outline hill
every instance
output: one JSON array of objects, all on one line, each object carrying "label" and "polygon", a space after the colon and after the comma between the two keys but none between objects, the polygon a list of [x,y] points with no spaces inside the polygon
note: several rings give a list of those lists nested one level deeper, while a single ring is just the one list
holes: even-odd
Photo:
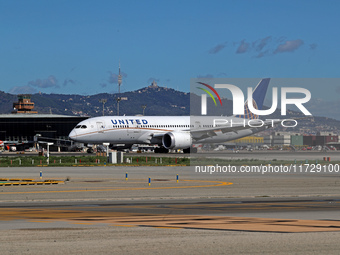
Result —
[{"label": "hill", "polygon": [[[143,114],[143,110],[142,106],[146,104],[145,115],[153,116],[166,115],[164,116],[199,115],[200,113],[200,97],[194,94],[177,91],[173,89],[153,85],[133,91],[121,93],[121,97],[127,99],[120,102],[120,115],[134,115]],[[35,109],[38,113],[83,116],[95,117],[103,115],[103,106],[102,99],[107,100],[104,106],[104,115],[117,115],[117,95],[105,93],[88,96],[76,95],[54,94],[40,94],[32,94],[32,100],[35,104]],[[303,133],[315,133],[319,131],[337,132],[340,128],[340,121],[324,117],[313,117],[312,119],[300,120],[297,128],[288,130],[292,132],[298,132],[303,130]],[[208,100],[208,115],[225,116],[232,116],[232,101],[227,99],[222,99],[224,108],[214,107],[212,100]],[[0,114],[9,114],[13,109],[13,102],[17,101],[17,96],[0,91]],[[296,117],[303,117],[302,113],[294,111],[288,111],[287,118]],[[282,118],[280,115],[280,108],[271,115],[265,118],[270,119],[275,119]],[[284,128],[279,128],[278,131],[284,131]]]},{"label": "hill", "polygon": [[[182,92],[169,88],[149,86],[135,91],[121,93],[121,97],[128,99],[120,101],[120,115],[135,115],[143,113],[142,105],[146,105],[145,111],[145,115],[190,115],[190,94]],[[55,114],[68,115],[89,116],[91,117],[103,115],[103,103],[99,101],[103,99],[107,100],[104,106],[104,115],[117,115],[117,95],[105,93],[88,96],[76,95],[52,94],[40,94],[32,94],[31,100],[35,103],[35,110],[42,114],[47,114],[51,113]],[[9,114],[13,109],[13,102],[17,101],[17,96],[5,93],[0,91],[0,114]]]}]

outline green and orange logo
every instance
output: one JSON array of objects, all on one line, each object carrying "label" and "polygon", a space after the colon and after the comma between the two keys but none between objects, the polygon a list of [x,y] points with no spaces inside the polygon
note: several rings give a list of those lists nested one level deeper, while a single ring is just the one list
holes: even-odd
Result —
[{"label": "green and orange logo", "polygon": [[[210,90],[214,92],[214,93],[217,97],[218,98],[221,105],[222,107],[222,102],[220,97],[216,90],[211,86],[207,84],[200,82],[196,82],[198,83],[205,86],[210,89]],[[216,107],[217,105],[215,98],[212,93],[208,90],[204,88],[198,87],[197,88],[202,90],[208,94],[213,100],[215,104]]]}]

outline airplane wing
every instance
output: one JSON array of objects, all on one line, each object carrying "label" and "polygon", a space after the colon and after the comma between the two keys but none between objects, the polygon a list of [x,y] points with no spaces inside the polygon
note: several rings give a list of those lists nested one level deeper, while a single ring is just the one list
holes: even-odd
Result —
[{"label": "airplane wing", "polygon": [[224,133],[233,132],[237,133],[237,131],[241,130],[257,128],[267,128],[272,126],[277,123],[281,122],[281,120],[268,120],[264,121],[258,120],[252,120],[252,121],[249,126],[249,122],[244,124],[243,123],[233,124],[232,126],[227,124],[228,125],[220,125],[213,127],[209,128],[191,129],[190,132],[194,140],[197,141],[211,137],[216,136],[217,136],[216,132],[220,132]]},{"label": "airplane wing", "polygon": [[151,132],[145,133],[142,137],[141,135],[140,140],[144,140],[142,141],[146,144],[151,144],[151,140],[155,140],[154,139],[158,140],[159,143],[161,143],[163,136],[167,133],[171,131],[165,131],[163,132]]}]

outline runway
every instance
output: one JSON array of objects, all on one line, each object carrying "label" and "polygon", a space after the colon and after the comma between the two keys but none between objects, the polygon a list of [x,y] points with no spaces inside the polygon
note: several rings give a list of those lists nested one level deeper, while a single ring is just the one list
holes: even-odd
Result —
[{"label": "runway", "polygon": [[340,247],[338,240],[340,236],[340,184],[339,173],[293,173],[289,174],[227,173],[204,174],[195,172],[194,167],[90,167],[40,168],[0,168],[2,178],[30,178],[38,180],[40,171],[43,175],[42,179],[64,180],[66,184],[34,186],[12,186],[0,187],[1,194],[0,213],[0,234],[2,242],[2,254],[22,253],[31,254],[41,254],[48,249],[52,254],[80,252],[84,254],[105,253],[145,254],[150,253],[169,254],[213,252],[219,254],[231,253],[235,254],[246,253],[289,253],[293,252],[327,254],[336,254]]}]

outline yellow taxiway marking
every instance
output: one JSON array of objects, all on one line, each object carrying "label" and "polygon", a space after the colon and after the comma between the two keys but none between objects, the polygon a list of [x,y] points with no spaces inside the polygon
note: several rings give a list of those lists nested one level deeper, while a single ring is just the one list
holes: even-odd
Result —
[{"label": "yellow taxiway marking", "polygon": [[[94,207],[79,206],[70,208],[0,208],[0,221],[25,220],[29,222],[49,223],[52,222],[67,222],[71,224],[93,225],[100,224],[105,224],[111,226],[134,227],[144,227],[200,229],[211,230],[224,230],[272,232],[288,233],[299,232],[317,232],[340,231],[340,221],[332,220],[311,220],[268,218],[242,217],[225,216],[197,215],[156,214],[123,212],[117,212],[113,209],[108,210],[108,206],[103,210],[96,206],[96,210],[89,209]],[[242,204],[235,205],[229,204],[173,205],[169,205],[167,209],[181,209],[185,206],[190,212],[190,208],[203,209],[224,206],[230,213],[236,205],[236,210],[244,209],[249,209],[254,210],[262,206],[262,210],[268,208],[274,210],[277,205],[281,210],[285,208],[295,208],[292,202],[281,203],[273,202],[268,204],[264,203],[255,205],[246,203],[244,208]],[[297,206],[301,209],[316,206],[320,207],[320,202],[308,202]],[[138,205],[138,207],[149,209],[155,205]],[[116,206],[114,207],[120,210],[129,206]],[[214,185],[218,185],[222,183],[214,183]],[[132,205],[130,209],[136,206]]]},{"label": "yellow taxiway marking", "polygon": [[[78,210],[52,209],[16,209],[10,208],[0,210],[0,218],[4,220],[24,219],[30,222],[40,222],[44,223],[53,222],[67,222],[71,224],[87,225],[106,224],[110,226],[133,227],[150,227],[172,229],[196,229],[233,231],[277,232],[282,233],[319,232],[340,231],[340,222],[333,220],[302,220],[298,219],[266,218],[244,217],[196,215],[174,215],[152,214],[123,213],[119,212],[86,211]],[[79,218],[90,220],[92,222],[82,222]],[[48,220],[44,220],[40,218],[48,218]]]},{"label": "yellow taxiway marking", "polygon": [[164,227],[156,226],[158,227],[154,227],[156,228],[169,229],[185,229],[182,227]]},{"label": "yellow taxiway marking", "polygon": [[124,227],[138,227],[134,225],[119,225],[115,224],[110,226]]},{"label": "yellow taxiway marking", "polygon": [[29,220],[29,222],[36,223],[51,223],[54,221],[40,220]]},{"label": "yellow taxiway marking", "polygon": [[78,222],[72,222],[72,224],[86,225],[93,225],[96,223],[92,223]]},{"label": "yellow taxiway marking", "polygon": [[93,192],[114,191],[135,190],[153,190],[174,189],[179,189],[196,188],[200,188],[213,187],[230,185],[234,184],[230,182],[214,181],[190,180],[181,180],[181,182],[202,183],[214,183],[212,184],[207,184],[187,186],[182,186],[160,187],[147,187],[125,188],[113,188],[93,189],[89,189],[83,190],[85,189],[75,190],[58,190],[52,191],[48,190],[40,191],[35,191],[15,192],[3,192],[0,194],[29,194],[50,193],[65,193],[86,192]]}]

